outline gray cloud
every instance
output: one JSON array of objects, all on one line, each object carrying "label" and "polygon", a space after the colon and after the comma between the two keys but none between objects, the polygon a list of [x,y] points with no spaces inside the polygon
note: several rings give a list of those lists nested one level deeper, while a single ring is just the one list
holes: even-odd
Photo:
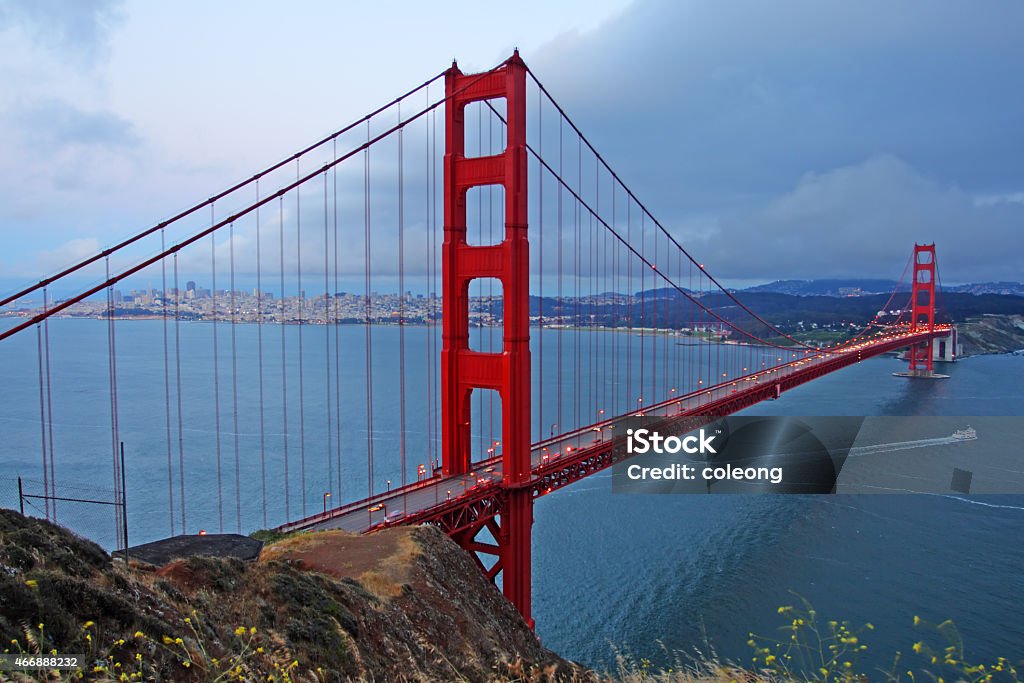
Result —
[{"label": "gray cloud", "polygon": [[0,8],[0,30],[13,28],[22,30],[41,46],[51,49],[70,60],[82,60],[91,64],[104,54],[107,49],[110,31],[122,21],[122,0],[7,0]]},{"label": "gray cloud", "polygon": [[856,164],[804,176],[792,189],[757,206],[721,217],[713,227],[686,241],[709,262],[709,269],[722,271],[723,276],[771,279],[788,272],[804,277],[898,277],[914,243],[936,243],[939,247],[940,270],[946,283],[969,279],[1006,280],[1019,279],[1024,272],[1024,251],[1007,247],[1018,243],[1024,219],[1024,204],[1010,202],[980,203],[970,193],[932,181],[901,160],[891,156],[878,156]]},{"label": "gray cloud", "polygon": [[12,123],[20,129],[34,148],[49,152],[72,145],[91,146],[101,146],[109,148],[123,148],[136,146],[139,140],[130,122],[110,112],[104,111],[85,111],[65,101],[48,99],[20,107],[11,114]]},{"label": "gray cloud", "polygon": [[[1009,200],[1023,190],[1024,90],[1010,86],[1024,70],[1024,48],[1017,29],[1024,24],[1024,4],[1002,1],[979,8],[952,2],[822,4],[808,0],[784,3],[643,1],[592,33],[565,35],[532,57],[530,64],[613,165],[665,223],[693,236],[694,252],[707,245],[709,266],[725,278],[817,277],[860,263],[858,274],[896,276],[886,264],[904,259],[913,239],[936,241],[947,258],[949,280],[992,279],[997,271],[1019,280],[1024,267],[1001,243],[1021,226],[1020,204]],[[757,256],[714,247],[715,242],[758,238]]]}]

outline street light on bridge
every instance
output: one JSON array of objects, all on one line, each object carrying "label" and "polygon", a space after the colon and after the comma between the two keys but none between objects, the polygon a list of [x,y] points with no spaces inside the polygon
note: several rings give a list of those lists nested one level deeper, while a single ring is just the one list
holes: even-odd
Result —
[{"label": "street light on bridge", "polygon": [[327,499],[331,497],[331,493],[326,491],[323,495],[323,511],[325,515],[327,511]]}]

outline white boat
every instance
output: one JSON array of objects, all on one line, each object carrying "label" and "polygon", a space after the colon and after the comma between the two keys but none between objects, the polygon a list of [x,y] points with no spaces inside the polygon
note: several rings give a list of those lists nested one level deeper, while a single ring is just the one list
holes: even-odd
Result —
[{"label": "white boat", "polygon": [[969,426],[965,429],[958,429],[952,434],[952,438],[958,440],[972,440],[977,438],[976,430]]}]

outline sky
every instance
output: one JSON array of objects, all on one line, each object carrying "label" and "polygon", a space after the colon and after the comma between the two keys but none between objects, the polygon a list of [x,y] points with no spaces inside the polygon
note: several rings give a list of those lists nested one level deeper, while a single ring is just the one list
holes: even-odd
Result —
[{"label": "sky", "polygon": [[138,231],[277,160],[442,70],[455,57],[466,72],[489,68],[516,48],[612,165],[666,227],[720,279],[737,286],[787,278],[898,277],[914,242],[936,242],[945,283],[1024,279],[1024,89],[1019,86],[1024,70],[1024,3],[1008,0],[977,4],[943,0],[892,2],[617,0],[491,2],[303,2],[287,7],[271,2],[123,2],[116,0],[7,0],[0,11],[0,273],[0,291],[8,291]]}]

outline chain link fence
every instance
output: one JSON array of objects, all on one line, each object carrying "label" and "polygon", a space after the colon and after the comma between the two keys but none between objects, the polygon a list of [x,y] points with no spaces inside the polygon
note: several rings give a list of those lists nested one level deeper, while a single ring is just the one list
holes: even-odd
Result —
[{"label": "chain link fence", "polygon": [[128,531],[125,496],[120,491],[102,487],[79,484],[50,483],[30,478],[5,476],[0,478],[0,507],[16,510],[27,516],[47,520],[66,528],[78,535],[96,542],[107,550],[122,550],[127,547]]}]

